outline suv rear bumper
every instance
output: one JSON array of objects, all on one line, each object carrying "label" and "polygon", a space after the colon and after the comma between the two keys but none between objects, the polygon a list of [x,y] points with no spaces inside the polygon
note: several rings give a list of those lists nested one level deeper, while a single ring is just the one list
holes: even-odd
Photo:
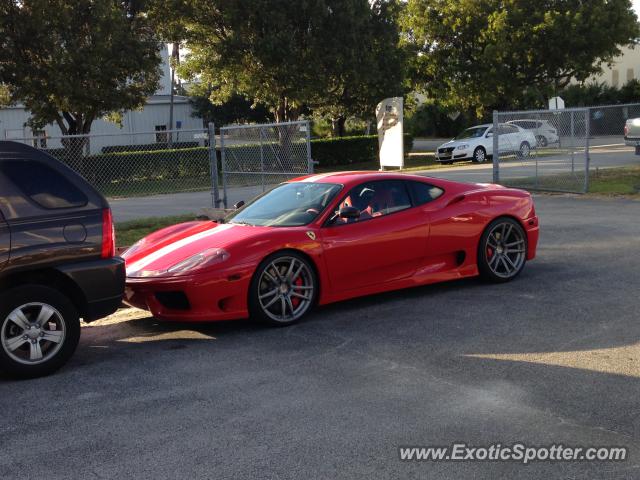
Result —
[{"label": "suv rear bumper", "polygon": [[75,283],[82,292],[86,302],[85,310],[82,314],[84,321],[89,322],[106,316],[116,311],[121,304],[125,285],[125,261],[119,257],[114,257],[109,259],[75,263],[58,266],[56,269]]}]

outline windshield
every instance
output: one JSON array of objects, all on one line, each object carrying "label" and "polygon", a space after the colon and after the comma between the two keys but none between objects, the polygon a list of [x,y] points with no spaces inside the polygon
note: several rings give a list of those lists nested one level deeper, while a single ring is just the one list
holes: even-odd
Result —
[{"label": "windshield", "polygon": [[456,140],[472,138],[477,138],[482,137],[488,127],[473,127],[465,130],[456,136],[455,139]]},{"label": "windshield", "polygon": [[301,226],[312,222],[326,207],[341,189],[341,185],[325,183],[295,182],[280,185],[259,197],[240,210],[233,213],[224,220],[228,223],[237,223],[260,226]]}]

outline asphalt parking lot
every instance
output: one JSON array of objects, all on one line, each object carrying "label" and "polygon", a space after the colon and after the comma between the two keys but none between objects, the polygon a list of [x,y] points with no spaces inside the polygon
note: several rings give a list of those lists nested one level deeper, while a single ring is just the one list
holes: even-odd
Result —
[{"label": "asphalt parking lot", "polygon": [[[286,329],[267,329],[245,321],[205,325],[163,324],[135,312],[124,312],[84,328],[78,353],[62,371],[48,378],[18,382],[0,378],[0,478],[188,478],[192,479],[309,478],[581,478],[639,478],[640,474],[640,304],[640,202],[621,199],[593,199],[565,196],[536,196],[542,231],[538,256],[514,283],[487,286],[476,279],[413,289],[344,302],[319,309],[302,323]],[[630,459],[617,463],[537,463],[525,466],[515,463],[400,463],[398,445],[445,445],[461,441],[476,445],[522,442],[531,445],[628,446]]]}]

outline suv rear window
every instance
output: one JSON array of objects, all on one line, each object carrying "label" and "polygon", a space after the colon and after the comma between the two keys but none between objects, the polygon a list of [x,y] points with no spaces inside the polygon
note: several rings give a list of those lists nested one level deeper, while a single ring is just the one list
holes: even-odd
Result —
[{"label": "suv rear window", "polygon": [[1,160],[0,165],[0,171],[26,195],[35,203],[46,209],[59,209],[85,206],[88,200],[84,193],[75,186],[64,176],[52,168],[40,162],[32,160]]}]

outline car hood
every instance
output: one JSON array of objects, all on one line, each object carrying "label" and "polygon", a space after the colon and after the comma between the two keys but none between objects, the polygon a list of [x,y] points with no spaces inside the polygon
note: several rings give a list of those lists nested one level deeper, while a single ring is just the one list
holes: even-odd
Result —
[{"label": "car hood", "polygon": [[265,227],[231,224],[224,224],[208,221],[202,222],[190,222],[173,226],[158,231],[144,238],[122,254],[126,262],[127,272],[142,270],[165,270],[180,262],[209,249],[216,248],[227,249],[234,243],[244,239],[264,233],[270,227]]},{"label": "car hood", "polygon": [[470,144],[475,142],[479,140],[478,138],[470,138],[472,139],[458,140],[451,140],[439,146],[438,148],[456,147],[457,146],[464,144]]}]

